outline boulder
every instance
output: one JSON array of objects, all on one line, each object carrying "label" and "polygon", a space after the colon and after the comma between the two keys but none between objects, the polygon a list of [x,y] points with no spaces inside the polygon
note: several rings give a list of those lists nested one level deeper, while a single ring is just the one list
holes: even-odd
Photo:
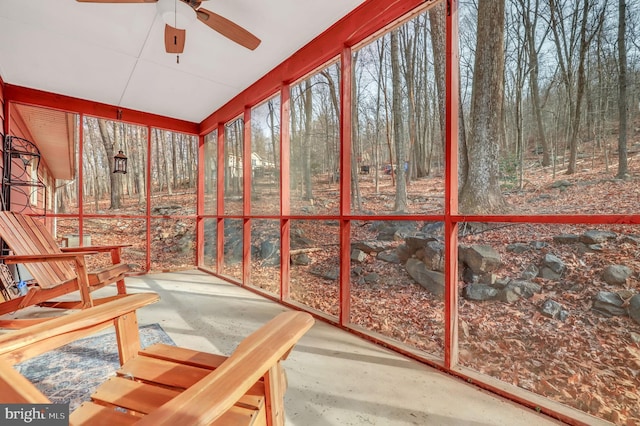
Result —
[{"label": "boulder", "polygon": [[549,317],[549,318],[558,319],[564,322],[567,318],[569,314],[563,307],[562,305],[555,301],[551,299],[547,299],[542,305],[541,310],[542,315]]},{"label": "boulder", "polygon": [[499,292],[496,288],[483,284],[470,284],[465,287],[463,291],[463,297],[470,300],[479,301],[483,301],[492,300],[496,298]]},{"label": "boulder", "polygon": [[279,245],[272,241],[267,240],[262,242],[260,246],[259,254],[261,259],[268,259],[274,256],[276,256],[279,250]]},{"label": "boulder", "polygon": [[387,251],[379,252],[376,258],[383,261],[394,264],[400,264],[401,262],[395,250],[391,250]]},{"label": "boulder", "polygon": [[302,266],[306,266],[310,264],[311,263],[311,259],[309,257],[306,253],[301,253],[291,257],[291,260],[294,265]]},{"label": "boulder", "polygon": [[444,274],[428,270],[425,264],[419,260],[414,258],[412,258],[407,260],[405,267],[410,276],[420,285],[427,290],[438,297],[443,298],[445,286]]},{"label": "boulder", "polygon": [[640,245],[640,236],[630,234],[622,237],[621,242],[624,243],[635,245]]},{"label": "boulder", "polygon": [[404,264],[408,259],[412,257],[412,253],[409,247],[405,244],[402,244],[397,247],[396,248],[395,252],[400,262]]},{"label": "boulder", "polygon": [[365,261],[367,257],[367,254],[361,250],[357,249],[353,249],[351,252],[351,256],[350,257],[351,261],[357,263],[361,263]]},{"label": "boulder", "polygon": [[412,254],[419,250],[424,248],[427,244],[431,242],[436,241],[436,239],[431,237],[414,236],[410,236],[405,239],[405,243],[410,250]]},{"label": "boulder", "polygon": [[629,316],[635,320],[636,322],[640,324],[640,294],[635,294],[630,300],[628,311]]},{"label": "boulder", "polygon": [[528,298],[532,297],[534,293],[541,293],[542,288],[539,284],[524,280],[512,280],[499,292],[498,298],[502,301],[509,303],[513,303],[523,297]]},{"label": "boulder", "polygon": [[511,244],[506,245],[506,251],[518,254],[520,254],[531,250],[532,247],[528,244],[522,243],[515,243]]},{"label": "boulder", "polygon": [[533,241],[529,243],[532,248],[536,250],[540,250],[546,247],[547,245],[547,243],[542,241]]},{"label": "boulder", "polygon": [[379,282],[380,278],[378,274],[376,273],[371,273],[364,276],[364,281],[369,284],[376,284]]},{"label": "boulder", "polygon": [[589,230],[580,236],[580,241],[588,245],[596,244],[600,244],[617,237],[617,234],[612,232],[607,231],[593,230]]},{"label": "boulder", "polygon": [[327,270],[318,269],[312,270],[309,272],[314,275],[322,278],[329,281],[334,281],[338,280],[339,276],[339,269],[337,268],[331,268]]},{"label": "boulder", "polygon": [[444,231],[444,222],[431,222],[426,224],[422,227],[421,232],[426,235],[437,238],[442,238]]},{"label": "boulder", "polygon": [[561,278],[566,269],[566,266],[563,261],[559,258],[551,254],[546,254],[543,260],[542,265],[540,269],[539,276],[546,279],[556,280]]},{"label": "boulder", "polygon": [[441,272],[444,272],[444,244],[439,241],[432,240],[427,242],[424,246],[415,253],[415,257],[423,261],[428,269]]},{"label": "boulder", "polygon": [[390,244],[379,241],[358,241],[360,242],[355,242],[351,244],[351,248],[360,250],[368,254],[378,253],[388,249],[389,245]]},{"label": "boulder", "polygon": [[377,241],[398,241],[415,234],[417,227],[417,222],[413,221],[388,221],[379,227],[379,233],[377,237]]},{"label": "boulder", "polygon": [[520,278],[524,280],[529,281],[538,276],[539,272],[539,270],[537,266],[533,264],[529,264],[523,271],[520,276]]},{"label": "boulder", "polygon": [[596,295],[593,306],[593,310],[607,317],[616,316],[627,316],[627,310],[623,307],[624,301],[617,293],[601,291]]},{"label": "boulder", "polygon": [[505,288],[517,290],[518,294],[523,297],[528,298],[532,297],[535,293],[540,293],[542,289],[541,285],[530,281],[522,280],[511,280]]},{"label": "boulder", "polygon": [[610,265],[603,269],[601,276],[603,280],[608,284],[613,285],[622,285],[626,284],[628,278],[632,275],[633,271],[632,269],[626,266],[622,265]]},{"label": "boulder", "polygon": [[551,184],[551,188],[565,189],[564,188],[574,185],[570,182],[571,181],[566,180],[560,180],[556,181]]},{"label": "boulder", "polygon": [[310,239],[303,236],[301,231],[299,232],[292,232],[291,239],[291,249],[309,248],[314,246],[314,242]]},{"label": "boulder", "polygon": [[573,244],[578,243],[580,238],[578,235],[572,234],[562,234],[554,236],[553,235],[553,240],[555,243],[562,244]]},{"label": "boulder", "polygon": [[497,270],[502,264],[499,253],[489,245],[473,245],[471,246],[461,246],[459,252],[460,260],[472,270],[474,274],[480,274]]}]

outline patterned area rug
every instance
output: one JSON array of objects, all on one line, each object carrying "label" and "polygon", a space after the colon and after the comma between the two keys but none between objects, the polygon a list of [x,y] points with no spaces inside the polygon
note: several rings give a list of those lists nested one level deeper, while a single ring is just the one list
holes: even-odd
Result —
[{"label": "patterned area rug", "polygon": [[[96,388],[109,377],[115,375],[115,371],[120,367],[115,332],[84,338],[19,364],[14,367],[27,378],[44,394],[54,403],[69,403],[71,412],[83,402],[87,401]],[[141,347],[146,347],[156,343],[176,345],[159,324],[151,324],[139,327],[140,331]]]}]

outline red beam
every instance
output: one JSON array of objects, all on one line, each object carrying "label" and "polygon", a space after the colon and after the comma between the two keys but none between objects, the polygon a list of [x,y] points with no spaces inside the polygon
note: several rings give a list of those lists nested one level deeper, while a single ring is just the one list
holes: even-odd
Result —
[{"label": "red beam", "polygon": [[77,98],[9,84],[5,84],[5,101],[49,108],[53,109],[80,113],[106,119],[121,121],[144,126],[149,126],[167,130],[191,134],[199,134],[199,124],[158,115]]},{"label": "red beam", "polygon": [[340,55],[344,46],[352,46],[360,42],[382,27],[400,18],[417,7],[427,3],[427,0],[368,0],[313,40],[256,82],[200,123],[200,132],[206,134],[213,130],[218,123],[228,121],[236,116],[247,106],[252,106],[277,92],[282,83],[290,83],[302,77],[336,56]]}]

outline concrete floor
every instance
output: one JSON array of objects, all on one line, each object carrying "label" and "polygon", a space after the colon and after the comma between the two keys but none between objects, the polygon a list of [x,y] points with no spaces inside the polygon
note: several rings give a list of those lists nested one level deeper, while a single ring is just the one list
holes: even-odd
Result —
[{"label": "concrete floor", "polygon": [[[301,426],[390,425],[541,425],[561,424],[542,415],[479,389],[411,359],[404,357],[318,320],[313,327],[301,340],[284,364],[290,385],[286,394],[287,425]],[[156,292],[162,297],[159,303],[145,307],[139,311],[139,324],[159,323],[178,345],[228,355],[243,338],[286,308],[239,287],[198,271],[187,271],[126,278],[129,292]]]},{"label": "concrete floor", "polygon": [[[416,361],[393,352],[321,321],[317,322],[300,341],[284,364],[289,384],[285,399],[288,426],[433,425],[503,425],[507,426],[530,425],[557,425],[561,423],[478,388]],[[127,289],[131,293],[152,291],[160,295],[161,301],[138,310],[139,325],[159,323],[178,346],[229,355],[241,340],[286,308],[254,293],[199,271],[174,272],[126,278]],[[31,307],[20,311],[18,316],[35,318],[61,314],[59,310]],[[93,293],[94,297],[114,295],[113,285]],[[60,298],[77,300],[77,293]]]}]

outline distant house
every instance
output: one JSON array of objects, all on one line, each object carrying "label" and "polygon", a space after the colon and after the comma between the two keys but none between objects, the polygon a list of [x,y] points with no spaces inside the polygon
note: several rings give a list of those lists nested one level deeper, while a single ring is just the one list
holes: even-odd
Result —
[{"label": "distant house", "polygon": [[271,161],[265,159],[254,151],[251,155],[251,159],[252,177],[260,177],[270,175],[275,172],[275,164]]}]

